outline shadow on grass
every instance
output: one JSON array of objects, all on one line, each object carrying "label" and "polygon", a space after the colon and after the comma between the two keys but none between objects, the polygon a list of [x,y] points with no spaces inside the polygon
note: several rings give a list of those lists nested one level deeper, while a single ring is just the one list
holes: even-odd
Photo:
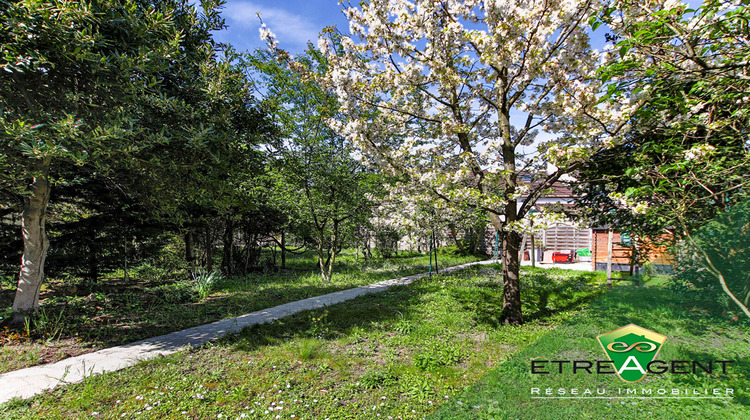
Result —
[{"label": "shadow on grass", "polygon": [[382,293],[361,296],[351,301],[344,302],[321,309],[301,312],[270,323],[254,325],[238,334],[227,336],[222,341],[233,344],[237,350],[250,352],[267,345],[276,345],[288,340],[303,338],[312,338],[331,339],[346,336],[355,328],[361,328],[367,331],[383,324],[392,324],[403,318],[404,314],[409,313],[416,302],[427,290],[421,287],[395,286]]},{"label": "shadow on grass", "polygon": [[[376,295],[368,295],[320,310],[302,312],[268,324],[256,325],[226,340],[234,343],[238,350],[253,351],[263,346],[280,344],[285,341],[300,338],[333,338],[346,336],[355,328],[361,328],[367,331],[374,328],[384,328],[393,331],[394,325],[409,316],[423,300],[423,296],[439,290],[445,292],[449,298],[457,302],[462,309],[468,313],[475,325],[495,329],[503,327],[499,318],[502,308],[503,298],[501,282],[489,281],[447,283],[440,283],[440,277],[433,280],[423,279],[408,286],[397,286]],[[594,284],[598,277],[594,275],[571,277],[566,273],[567,277],[561,281],[547,279],[544,283],[554,284],[552,296],[546,297],[547,306],[539,310],[538,296],[535,300],[533,294],[538,289],[528,288],[525,297],[528,307],[538,309],[524,316],[530,321],[539,321],[558,313],[582,307],[601,295],[605,291]],[[477,270],[467,270],[466,276],[477,276]]]},{"label": "shadow on grass", "polygon": [[[265,288],[257,293],[250,295],[227,294],[212,296],[203,301],[169,305],[142,306],[142,312],[127,321],[126,329],[122,323],[104,324],[97,322],[78,324],[76,330],[78,334],[88,340],[96,341],[106,347],[125,344],[146,338],[154,337],[175,331],[242,315],[286,303],[336,292],[352,286],[298,286],[291,288],[282,286]],[[114,319],[122,314],[116,306],[108,311],[100,311],[98,316]]]},{"label": "shadow on grass", "polygon": [[[584,273],[559,270],[529,269],[522,272],[521,286],[524,320],[528,322],[541,320],[552,315],[582,307],[600,297],[607,290],[601,285],[596,285],[602,275],[595,273]],[[475,321],[479,324],[487,325],[492,328],[498,328],[502,323],[500,317],[502,310],[503,297],[501,284],[502,280],[498,278],[498,283],[491,283],[483,285],[476,289],[465,290],[457,288],[452,290],[453,297],[462,304],[464,308],[475,313]]]}]

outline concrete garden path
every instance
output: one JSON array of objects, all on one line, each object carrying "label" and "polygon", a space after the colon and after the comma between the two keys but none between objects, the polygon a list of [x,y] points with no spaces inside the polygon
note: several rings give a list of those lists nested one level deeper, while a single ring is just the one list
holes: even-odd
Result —
[{"label": "concrete garden path", "polygon": [[[15,398],[28,398],[60,385],[76,383],[91,375],[120,370],[146,360],[178,352],[189,347],[195,347],[217,339],[225,334],[238,332],[247,327],[268,322],[303,311],[316,309],[349,300],[365,294],[381,292],[395,285],[406,285],[429,274],[420,274],[393,279],[293,302],[204,325],[120,346],[113,347],[47,364],[0,374],[0,404]],[[453,272],[476,264],[491,264],[495,260],[485,260],[442,269],[440,273]]]}]

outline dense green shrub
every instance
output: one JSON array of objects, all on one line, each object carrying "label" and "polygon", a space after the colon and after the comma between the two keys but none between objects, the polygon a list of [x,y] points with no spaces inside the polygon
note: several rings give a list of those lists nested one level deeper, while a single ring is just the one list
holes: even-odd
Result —
[{"label": "dense green shrub", "polygon": [[398,252],[398,243],[401,238],[400,233],[395,228],[388,226],[381,226],[376,230],[375,238],[376,248],[383,258],[390,258]]},{"label": "dense green shrub", "polygon": [[707,260],[722,274],[730,291],[746,305],[750,305],[750,200],[738,204],[697,231],[693,236],[695,244],[684,242],[676,248],[677,262],[677,270],[673,282],[673,288],[681,300],[686,304],[700,302],[711,311],[718,313],[737,310],[737,306],[723,290],[717,275],[713,273]]}]

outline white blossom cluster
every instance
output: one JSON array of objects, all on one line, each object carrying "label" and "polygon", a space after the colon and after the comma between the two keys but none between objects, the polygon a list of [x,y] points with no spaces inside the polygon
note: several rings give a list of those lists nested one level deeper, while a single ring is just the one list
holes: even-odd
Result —
[{"label": "white blossom cluster", "polygon": [[635,214],[645,214],[649,207],[647,203],[643,201],[634,201],[629,197],[622,193],[613,192],[609,193],[609,197],[617,203],[619,207],[629,210]]},{"label": "white blossom cluster", "polygon": [[267,43],[267,44],[271,50],[275,50],[279,43],[274,33],[263,23],[259,29],[260,37],[263,41]]},{"label": "white blossom cluster", "polygon": [[700,144],[694,146],[690,149],[683,152],[685,159],[689,161],[700,161],[704,159],[715,151],[715,147],[709,144]]}]

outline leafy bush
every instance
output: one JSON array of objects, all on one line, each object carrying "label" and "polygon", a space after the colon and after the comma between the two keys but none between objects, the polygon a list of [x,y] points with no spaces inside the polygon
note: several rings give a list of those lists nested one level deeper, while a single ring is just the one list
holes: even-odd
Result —
[{"label": "leafy bush", "polygon": [[722,289],[721,284],[717,276],[711,272],[709,264],[705,259],[703,253],[709,258],[711,263],[723,276],[730,291],[746,306],[750,305],[750,235],[750,199],[737,205],[700,229],[692,236],[696,244],[683,243],[676,249],[677,261],[677,271],[673,281],[673,288],[683,303],[692,303],[701,301],[707,304],[711,312],[717,313],[740,309]]},{"label": "leafy bush", "polygon": [[449,245],[451,246],[440,247],[438,252],[442,255],[458,256],[477,255],[482,256],[486,256],[486,254],[479,252],[474,252],[475,250],[467,246],[460,248],[455,245]]},{"label": "leafy bush", "polygon": [[430,378],[423,375],[403,375],[399,381],[400,389],[407,395],[419,398],[426,398],[435,394],[435,391],[433,386],[433,382]]},{"label": "leafy bush", "polygon": [[0,291],[4,288],[11,289],[15,288],[18,280],[17,275],[0,275]]},{"label": "leafy bush", "polygon": [[194,300],[197,291],[191,284],[183,282],[179,282],[171,284],[167,284],[156,287],[150,290],[155,294],[155,296],[166,304],[176,304],[190,302]]},{"label": "leafy bush", "polygon": [[6,320],[11,318],[13,316],[13,312],[11,307],[6,307],[8,308],[4,308],[0,309],[0,323],[1,323]]},{"label": "leafy bush", "polygon": [[389,226],[380,226],[377,230],[375,237],[376,248],[383,258],[390,258],[398,252],[398,243],[401,237],[401,236],[397,229]]},{"label": "leafy bush", "polygon": [[401,259],[405,259],[421,257],[424,255],[421,253],[416,251],[402,250],[397,257],[397,258]]},{"label": "leafy bush", "polygon": [[412,322],[406,319],[401,318],[394,326],[393,329],[397,332],[401,334],[406,335],[412,332],[414,328],[414,326]]}]

